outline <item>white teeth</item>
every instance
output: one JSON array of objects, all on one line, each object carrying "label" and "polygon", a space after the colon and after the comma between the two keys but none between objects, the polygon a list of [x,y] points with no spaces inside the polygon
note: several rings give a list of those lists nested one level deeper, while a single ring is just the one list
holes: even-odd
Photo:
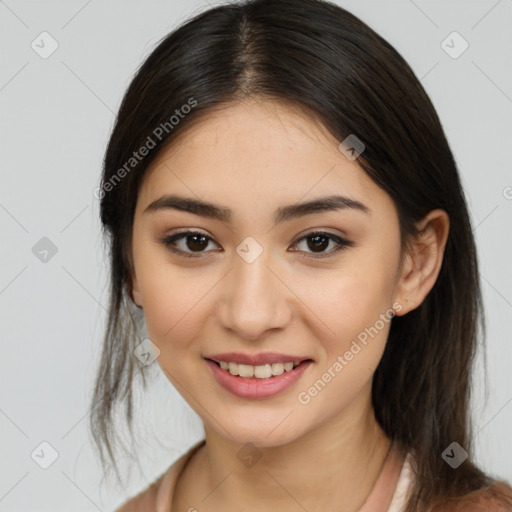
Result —
[{"label": "white teeth", "polygon": [[257,378],[263,379],[270,378],[272,375],[272,365],[270,364],[266,364],[264,365],[254,366],[254,376]]},{"label": "white teeth", "polygon": [[[235,374],[244,377],[253,377],[255,368],[254,366],[242,364],[238,364],[238,372]],[[231,373],[231,366],[229,370]]]},{"label": "white teeth", "polygon": [[301,361],[281,363],[281,362],[256,366],[243,364],[239,364],[231,362],[221,361],[220,366],[223,370],[227,370],[231,375],[249,378],[254,377],[261,379],[265,379],[270,378],[291,370],[300,364]]},{"label": "white teeth", "polygon": [[274,375],[276,376],[281,374],[284,373],[284,364],[282,363],[274,363],[270,366],[272,366],[272,375]]}]

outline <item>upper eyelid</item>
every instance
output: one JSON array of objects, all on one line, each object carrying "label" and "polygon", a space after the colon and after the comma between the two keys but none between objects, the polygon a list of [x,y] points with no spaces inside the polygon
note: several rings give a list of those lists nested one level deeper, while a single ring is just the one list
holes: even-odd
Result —
[{"label": "upper eyelid", "polygon": [[[304,233],[299,235],[295,238],[294,243],[314,234],[322,234],[329,235],[343,239],[348,241],[347,235],[343,234],[333,233],[326,230],[331,228],[313,228]],[[180,238],[186,238],[187,235],[201,235],[216,243],[214,237],[213,237],[206,233],[192,227],[191,229],[180,231],[166,235],[163,239],[168,239],[173,237]]]}]

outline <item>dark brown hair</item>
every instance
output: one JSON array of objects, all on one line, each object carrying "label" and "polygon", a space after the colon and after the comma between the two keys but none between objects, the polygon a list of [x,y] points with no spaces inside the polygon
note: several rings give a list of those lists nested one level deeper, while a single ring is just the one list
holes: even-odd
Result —
[{"label": "dark brown hair", "polygon": [[[449,214],[450,226],[442,267],[434,287],[419,307],[403,316],[393,318],[386,348],[373,380],[372,400],[377,420],[390,438],[396,441],[404,451],[413,453],[416,479],[406,512],[430,510],[433,505],[489,486],[493,481],[471,462],[470,381],[479,335],[485,332],[474,239],[456,164],[436,111],[418,79],[400,54],[372,29],[348,11],[322,0],[254,0],[213,7],[191,19],[163,39],[140,67],[124,96],[105,156],[101,188],[101,219],[108,242],[111,270],[109,316],[93,399],[90,427],[105,467],[107,457],[115,465],[112,422],[116,406],[124,403],[127,423],[132,424],[133,378],[140,374],[145,389],[144,369],[133,356],[141,317],[130,294],[131,236],[137,193],[145,171],[160,151],[188,127],[215,108],[254,96],[295,104],[321,122],[340,142],[353,133],[365,144],[365,151],[358,159],[359,166],[392,198],[398,210],[403,247],[415,232],[415,223],[433,209],[442,208]],[[470,453],[470,457],[454,471],[440,455],[454,441]],[[155,146],[133,166],[129,158],[149,141]],[[169,121],[177,109],[182,113],[177,124]],[[181,106],[189,104],[195,103],[184,116]]]}]

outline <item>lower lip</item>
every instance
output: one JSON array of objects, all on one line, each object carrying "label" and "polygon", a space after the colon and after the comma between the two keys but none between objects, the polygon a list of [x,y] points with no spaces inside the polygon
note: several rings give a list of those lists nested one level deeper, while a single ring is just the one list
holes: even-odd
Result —
[{"label": "lower lip", "polygon": [[231,375],[227,370],[224,370],[211,360],[205,360],[212,370],[217,382],[227,390],[239,397],[253,399],[262,399],[274,396],[282,392],[290,387],[297,381],[313,361],[303,361],[291,371],[287,371],[280,375],[265,379],[240,377]]}]

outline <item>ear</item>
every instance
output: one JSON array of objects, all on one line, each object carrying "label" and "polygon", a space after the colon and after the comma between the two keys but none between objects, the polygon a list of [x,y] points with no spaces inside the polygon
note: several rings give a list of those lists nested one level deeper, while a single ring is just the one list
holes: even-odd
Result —
[{"label": "ear", "polygon": [[449,216],[443,209],[436,209],[429,212],[417,225],[419,232],[410,242],[404,256],[395,291],[395,300],[403,306],[396,312],[398,316],[402,316],[421,305],[421,304],[436,282],[442,263],[449,230]]},{"label": "ear", "polygon": [[136,305],[137,307],[142,308],[142,298],[140,290],[138,281],[136,275],[135,270],[132,268],[130,275],[131,281],[131,297],[133,301]]}]

